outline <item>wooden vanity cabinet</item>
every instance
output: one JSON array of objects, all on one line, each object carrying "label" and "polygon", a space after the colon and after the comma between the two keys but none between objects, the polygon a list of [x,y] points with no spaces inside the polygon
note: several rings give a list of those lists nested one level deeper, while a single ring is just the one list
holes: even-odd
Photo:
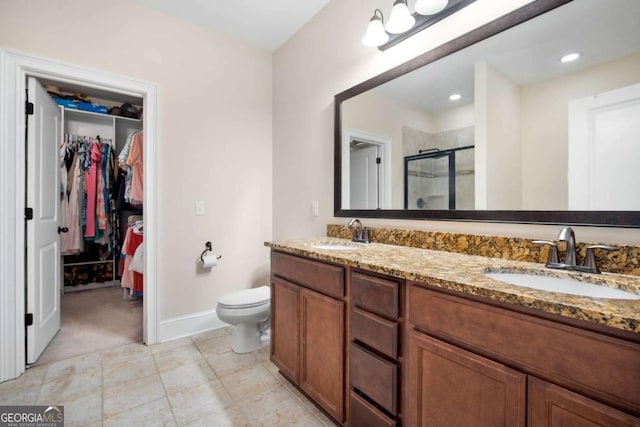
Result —
[{"label": "wooden vanity cabinet", "polygon": [[344,420],[345,302],[345,271],[343,267],[273,251],[271,257],[272,263],[271,276],[272,308],[271,359],[283,375],[296,385],[338,423],[342,424]]},{"label": "wooden vanity cabinet", "polygon": [[576,426],[595,427],[623,427],[640,426],[640,419],[607,406],[583,396],[534,377],[528,376],[528,426],[534,427]]},{"label": "wooden vanity cabinet", "polygon": [[349,400],[350,412],[349,425],[354,427],[385,426],[400,426],[401,416],[401,358],[402,354],[401,341],[401,295],[403,290],[399,279],[376,275],[358,270],[350,270],[350,317],[349,386]]},{"label": "wooden vanity cabinet", "polygon": [[300,321],[301,333],[300,352],[300,387],[317,403],[335,419],[341,423],[344,419],[344,320],[345,302],[335,299],[307,289],[302,289],[300,295]]},{"label": "wooden vanity cabinet", "polygon": [[271,329],[272,329],[270,346],[271,360],[280,370],[282,374],[298,385],[300,381],[300,317],[299,312],[300,286],[274,276],[271,277]]},{"label": "wooden vanity cabinet", "polygon": [[409,283],[407,287],[407,307],[409,351],[407,369],[408,426],[484,425],[529,426],[640,426],[640,360],[640,344],[571,325],[484,303],[417,283]]},{"label": "wooden vanity cabinet", "polygon": [[413,331],[409,337],[409,373],[408,377],[409,389],[409,416],[408,425],[417,426],[472,426],[476,427],[503,426],[524,427],[526,410],[526,375],[515,370],[441,341],[424,334]]}]

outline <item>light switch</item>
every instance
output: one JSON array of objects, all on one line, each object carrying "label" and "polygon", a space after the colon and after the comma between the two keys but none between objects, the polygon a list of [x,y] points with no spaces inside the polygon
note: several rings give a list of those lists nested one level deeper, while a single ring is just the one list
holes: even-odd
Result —
[{"label": "light switch", "polygon": [[195,210],[196,217],[197,216],[204,216],[206,212],[205,202],[203,201],[196,201]]},{"label": "light switch", "polygon": [[312,201],[311,206],[311,213],[313,217],[318,217],[319,215],[319,202],[317,201]]}]

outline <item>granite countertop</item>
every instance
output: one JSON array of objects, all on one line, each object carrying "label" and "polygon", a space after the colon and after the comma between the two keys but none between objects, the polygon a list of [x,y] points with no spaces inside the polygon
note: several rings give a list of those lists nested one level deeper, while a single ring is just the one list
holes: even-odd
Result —
[{"label": "granite countertop", "polygon": [[543,264],[524,262],[393,245],[371,243],[354,250],[317,249],[312,246],[321,243],[350,244],[350,240],[326,237],[295,240],[265,242],[265,246],[281,251],[304,256],[315,259],[359,268],[408,280],[427,283],[433,286],[552,313],[566,317],[588,321],[627,331],[640,333],[640,300],[626,300],[584,297],[543,291],[511,285],[485,276],[485,272],[521,272],[567,278],[578,278],[590,283],[621,289],[633,293],[640,294],[640,277],[614,274],[589,274],[548,269]]}]

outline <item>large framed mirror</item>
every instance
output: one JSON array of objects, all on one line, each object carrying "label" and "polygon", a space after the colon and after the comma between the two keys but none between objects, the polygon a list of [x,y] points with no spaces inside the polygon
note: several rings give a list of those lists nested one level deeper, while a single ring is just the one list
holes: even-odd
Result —
[{"label": "large framed mirror", "polygon": [[[454,220],[640,227],[640,24],[640,0],[537,0],[503,17],[335,96],[334,189],[335,216],[347,217]],[[573,62],[562,57],[572,52],[579,55]]]}]

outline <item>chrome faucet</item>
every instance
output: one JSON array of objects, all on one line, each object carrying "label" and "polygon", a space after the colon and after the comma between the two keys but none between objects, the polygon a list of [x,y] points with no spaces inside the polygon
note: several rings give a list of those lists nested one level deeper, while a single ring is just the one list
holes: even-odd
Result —
[{"label": "chrome faucet", "polygon": [[555,242],[540,240],[533,241],[534,244],[540,244],[549,245],[550,249],[545,266],[549,268],[577,271],[591,273],[600,273],[594,253],[595,249],[612,250],[618,249],[614,246],[602,245],[595,245],[587,246],[585,258],[582,265],[577,265],[577,259],[576,255],[577,251],[576,246],[575,234],[572,228],[568,227],[563,227],[558,235],[557,240],[566,242],[566,250],[564,263],[559,263],[558,256],[557,243]]},{"label": "chrome faucet", "polygon": [[369,230],[363,226],[360,220],[355,217],[348,222],[347,226],[352,228],[352,241],[356,242],[365,243],[370,243],[369,236]]}]

